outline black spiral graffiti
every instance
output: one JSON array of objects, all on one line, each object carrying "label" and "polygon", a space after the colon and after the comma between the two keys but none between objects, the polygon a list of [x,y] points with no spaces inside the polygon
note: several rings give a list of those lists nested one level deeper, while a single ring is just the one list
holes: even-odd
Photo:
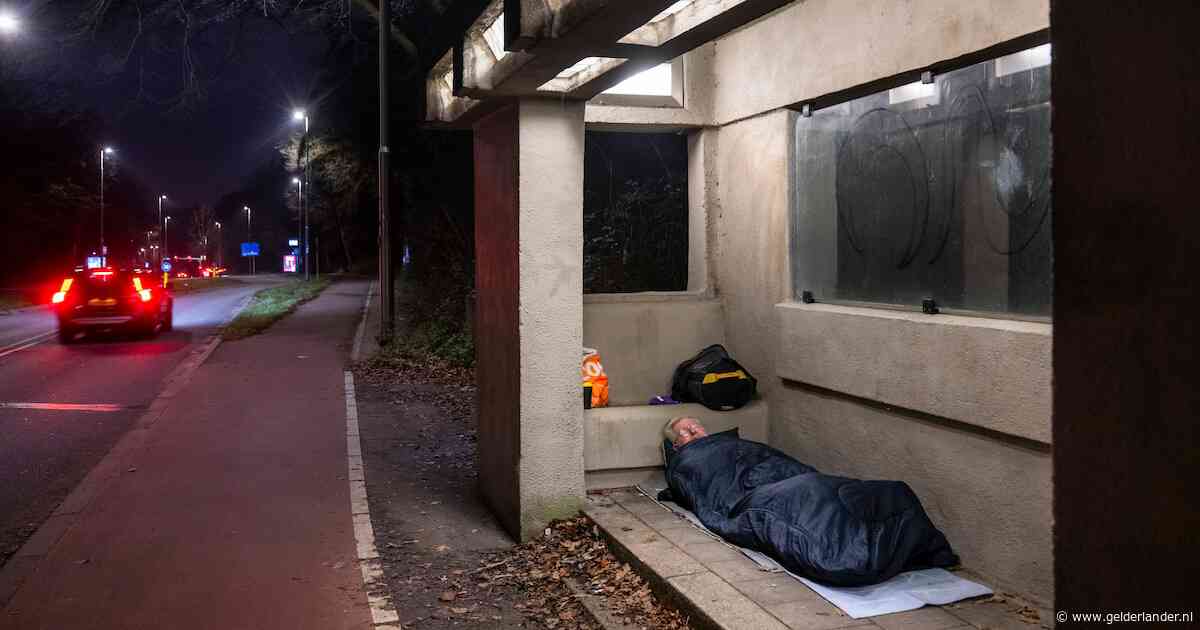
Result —
[{"label": "black spiral graffiti", "polygon": [[[858,254],[865,254],[866,248],[856,233],[855,213],[861,204],[861,195],[873,190],[873,183],[884,179],[884,170],[888,167],[883,158],[890,156],[898,161],[910,186],[911,199],[910,210],[911,218],[908,240],[896,265],[897,270],[908,267],[916,258],[924,238],[929,219],[931,194],[928,175],[928,161],[916,133],[901,115],[889,109],[880,107],[861,114],[850,127],[849,132],[838,148],[835,169],[835,206],[852,247]],[[868,125],[878,122],[878,129]]]}]

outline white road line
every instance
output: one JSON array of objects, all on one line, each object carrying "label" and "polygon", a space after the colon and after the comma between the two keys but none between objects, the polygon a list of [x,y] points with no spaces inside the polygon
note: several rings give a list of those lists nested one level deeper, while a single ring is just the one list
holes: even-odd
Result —
[{"label": "white road line", "polygon": [[90,404],[56,403],[16,402],[0,402],[0,408],[57,411],[113,412],[123,411],[132,407],[114,404]]},{"label": "white road line", "polygon": [[349,371],[344,371],[344,380],[346,403],[348,470],[351,502],[351,510],[358,558],[373,624],[377,630],[395,627],[386,624],[398,624],[399,617],[387,593],[372,526],[362,463],[356,399],[353,374]]},{"label": "white road line", "polygon": [[39,344],[54,334],[56,332],[52,330],[34,336],[14,343],[0,349],[0,358],[4,357],[29,348]]},{"label": "white road line", "polygon": [[363,307],[360,321],[356,331],[351,356],[351,361],[358,361],[360,357],[362,344],[365,330],[365,326],[368,316],[370,304],[374,288],[374,280],[368,284],[368,290]]}]

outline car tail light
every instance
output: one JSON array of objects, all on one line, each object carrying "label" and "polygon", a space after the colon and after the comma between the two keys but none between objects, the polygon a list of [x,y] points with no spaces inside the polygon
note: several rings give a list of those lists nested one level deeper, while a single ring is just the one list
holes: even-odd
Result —
[{"label": "car tail light", "polygon": [[152,291],[148,288],[143,288],[141,282],[140,278],[135,277],[133,280],[133,284],[142,302],[149,302],[152,298]]},{"label": "car tail light", "polygon": [[58,292],[54,293],[52,297],[52,304],[58,304],[64,302],[73,282],[73,278],[65,278],[63,281]]},{"label": "car tail light", "polygon": [[104,277],[111,276],[115,273],[110,270],[97,270],[90,273],[91,277]]}]

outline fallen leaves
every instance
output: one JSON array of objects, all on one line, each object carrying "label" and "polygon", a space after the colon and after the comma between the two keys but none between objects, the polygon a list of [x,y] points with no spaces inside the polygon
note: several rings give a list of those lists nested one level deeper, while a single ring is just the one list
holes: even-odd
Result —
[{"label": "fallen leaves", "polygon": [[513,606],[528,617],[553,630],[570,630],[596,627],[565,581],[572,580],[581,583],[588,594],[602,597],[607,608],[626,623],[637,627],[667,630],[684,630],[689,628],[687,619],[680,613],[659,603],[646,582],[626,564],[619,561],[612,555],[594,523],[585,516],[554,522],[543,537],[519,546],[476,569],[477,579],[485,583],[511,584],[532,597]]}]

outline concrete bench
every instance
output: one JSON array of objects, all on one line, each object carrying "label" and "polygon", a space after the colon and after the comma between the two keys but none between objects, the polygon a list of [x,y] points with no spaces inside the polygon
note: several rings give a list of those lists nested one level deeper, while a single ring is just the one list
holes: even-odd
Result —
[{"label": "concrete bench", "polygon": [[662,458],[661,454],[662,428],[673,416],[690,415],[699,418],[711,433],[738,426],[741,437],[766,443],[768,406],[765,400],[755,400],[741,409],[722,412],[712,411],[699,404],[620,406],[584,410],[585,481],[589,490],[632,486],[656,477],[661,479]]}]

